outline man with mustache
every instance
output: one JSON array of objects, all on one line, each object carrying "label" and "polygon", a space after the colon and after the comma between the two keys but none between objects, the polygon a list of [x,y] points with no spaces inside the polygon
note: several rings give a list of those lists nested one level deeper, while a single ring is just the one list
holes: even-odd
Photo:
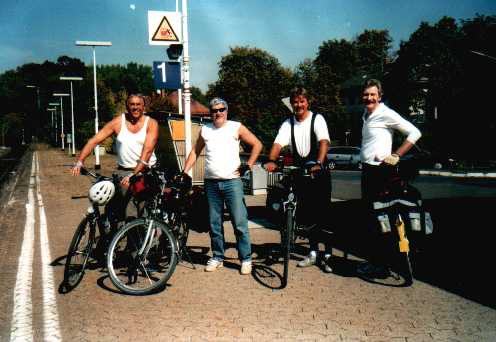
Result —
[{"label": "man with mustache", "polygon": [[258,138],[246,127],[239,122],[228,120],[228,105],[226,101],[220,98],[215,98],[210,101],[209,106],[212,122],[202,126],[199,136],[185,163],[184,172],[187,173],[193,166],[201,152],[205,147],[205,175],[204,186],[208,201],[209,213],[212,256],[208,261],[204,270],[209,273],[223,267],[224,255],[224,238],[223,219],[224,203],[229,211],[237,242],[238,256],[241,264],[240,271],[242,275],[250,275],[252,270],[251,251],[251,244],[248,226],[248,219],[246,206],[244,200],[243,184],[240,178],[240,169],[239,145],[241,140],[252,148],[246,165],[251,169],[262,149],[262,145]]},{"label": "man with mustache", "polygon": [[[374,199],[384,188],[388,179],[388,166],[395,166],[403,155],[410,150],[421,136],[421,132],[412,124],[396,112],[381,102],[383,91],[381,82],[375,79],[369,79],[363,84],[362,100],[365,107],[363,117],[361,159],[363,165],[361,182],[362,198],[370,208]],[[371,256],[371,263],[364,263],[356,271],[361,275],[380,274],[386,271],[381,265],[385,263],[384,249],[378,243],[376,255]],[[396,130],[406,137],[398,148],[393,151],[393,135]]]},{"label": "man with mustache", "polygon": [[325,168],[327,153],[330,143],[330,139],[327,124],[322,114],[313,113],[310,109],[312,97],[305,88],[297,87],[291,90],[290,99],[294,114],[283,122],[273,143],[269,156],[269,162],[265,164],[266,171],[273,172],[277,166],[275,162],[278,158],[283,147],[287,146],[290,148],[294,166],[304,167],[308,163],[315,163],[310,170],[312,174],[311,181],[300,180],[295,184],[299,198],[297,213],[298,223],[304,225],[308,228],[308,236],[310,247],[309,254],[296,265],[300,267],[316,266],[318,259],[324,272],[332,273],[331,260],[332,249],[329,241],[323,241],[325,249],[323,258],[318,258],[319,250],[319,243],[322,236],[321,231],[326,224],[331,198],[331,175]]},{"label": "man with mustache", "polygon": [[[113,134],[116,134],[117,160],[117,174],[124,177],[121,182],[122,188],[117,194],[124,196],[129,185],[129,181],[132,176],[138,174],[146,168],[155,165],[157,159],[155,155],[154,150],[159,134],[159,130],[157,121],[144,114],[145,104],[145,100],[143,96],[138,94],[132,94],[127,97],[126,104],[127,112],[117,116],[107,124],[85,144],[74,166],[71,170],[72,175],[76,176],[80,174],[80,169],[83,165],[85,160],[91,153],[95,147]],[[113,202],[120,201],[122,206],[126,207],[129,200],[121,198]]]}]

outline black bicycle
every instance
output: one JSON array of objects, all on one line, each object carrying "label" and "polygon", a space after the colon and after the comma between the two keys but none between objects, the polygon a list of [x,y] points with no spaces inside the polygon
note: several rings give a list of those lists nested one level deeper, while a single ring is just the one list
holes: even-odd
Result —
[{"label": "black bicycle", "polygon": [[421,237],[430,234],[433,229],[430,215],[423,207],[420,192],[409,183],[416,175],[415,171],[410,170],[411,166],[402,167],[401,163],[395,167],[383,165],[388,175],[388,180],[385,187],[371,203],[381,232],[388,241],[388,246],[394,246],[388,251],[389,261],[386,274],[381,275],[375,280],[373,275],[367,278],[372,278],[376,282],[394,286],[412,286],[414,277],[413,273],[412,258],[415,254],[416,248],[410,248],[418,242]]},{"label": "black bicycle", "polygon": [[113,284],[124,293],[132,295],[148,295],[164,289],[168,280],[172,275],[178,262],[183,255],[189,256],[186,246],[189,230],[186,220],[186,210],[188,194],[191,188],[191,179],[183,175],[177,175],[168,179],[164,172],[154,169],[149,169],[137,178],[131,190],[135,192],[134,196],[143,198],[144,204],[143,216],[127,223],[115,234],[109,246],[107,258],[107,266],[110,278]]},{"label": "black bicycle", "polygon": [[[118,216],[115,211],[117,200],[115,194],[116,190],[120,185],[121,177],[115,174],[110,177],[103,176],[81,167],[81,174],[89,176],[95,179],[90,188],[88,196],[90,203],[85,216],[81,221],[75,231],[68,250],[65,263],[63,284],[66,292],[72,290],[79,284],[83,277],[88,264],[92,258],[97,265],[104,265],[105,254],[112,231],[116,230],[119,223]],[[103,211],[100,210],[103,205]]]},{"label": "black bicycle", "polygon": [[269,188],[268,205],[272,210],[275,215],[276,222],[280,225],[280,238],[281,236],[280,250],[283,261],[283,275],[281,288],[285,288],[288,282],[289,268],[289,262],[297,237],[306,237],[309,227],[301,223],[298,219],[299,212],[298,209],[298,184],[307,179],[313,176],[310,170],[314,163],[309,163],[303,167],[291,166],[278,166],[279,173],[280,177],[279,181]]}]

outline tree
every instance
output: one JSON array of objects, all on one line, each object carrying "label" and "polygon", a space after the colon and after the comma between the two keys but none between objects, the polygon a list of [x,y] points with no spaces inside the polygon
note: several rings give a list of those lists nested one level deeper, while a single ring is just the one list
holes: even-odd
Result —
[{"label": "tree", "polygon": [[392,39],[389,34],[389,30],[366,30],[356,38],[354,43],[358,60],[357,63],[359,70],[370,77],[373,76],[382,79],[384,74],[384,65],[390,56],[389,52],[391,48]]},{"label": "tree", "polygon": [[228,102],[230,115],[240,120],[262,140],[265,146],[270,146],[281,122],[285,117],[287,110],[281,102],[282,98],[287,97],[292,85],[292,73],[289,69],[282,67],[278,60],[267,52],[257,48],[245,47],[233,47],[228,55],[223,56],[219,64],[219,80],[209,86],[207,93],[207,98],[222,97]]}]

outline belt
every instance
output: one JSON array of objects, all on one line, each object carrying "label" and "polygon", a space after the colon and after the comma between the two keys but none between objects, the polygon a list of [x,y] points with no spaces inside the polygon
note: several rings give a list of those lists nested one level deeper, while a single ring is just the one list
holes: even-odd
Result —
[{"label": "belt", "polygon": [[124,167],[120,165],[118,165],[117,169],[120,170],[129,171],[133,171],[134,169],[135,168],[130,168]]}]

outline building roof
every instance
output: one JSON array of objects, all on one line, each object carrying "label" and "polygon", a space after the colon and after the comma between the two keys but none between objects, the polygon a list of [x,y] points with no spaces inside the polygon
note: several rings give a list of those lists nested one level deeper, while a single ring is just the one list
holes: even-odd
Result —
[{"label": "building roof", "polygon": [[[191,115],[202,116],[209,116],[209,108],[204,105],[192,98],[191,97],[190,105],[191,111]],[[174,91],[167,95],[168,99],[173,106],[177,109],[178,109],[178,91]],[[184,99],[183,104],[182,108],[184,113]]]}]

